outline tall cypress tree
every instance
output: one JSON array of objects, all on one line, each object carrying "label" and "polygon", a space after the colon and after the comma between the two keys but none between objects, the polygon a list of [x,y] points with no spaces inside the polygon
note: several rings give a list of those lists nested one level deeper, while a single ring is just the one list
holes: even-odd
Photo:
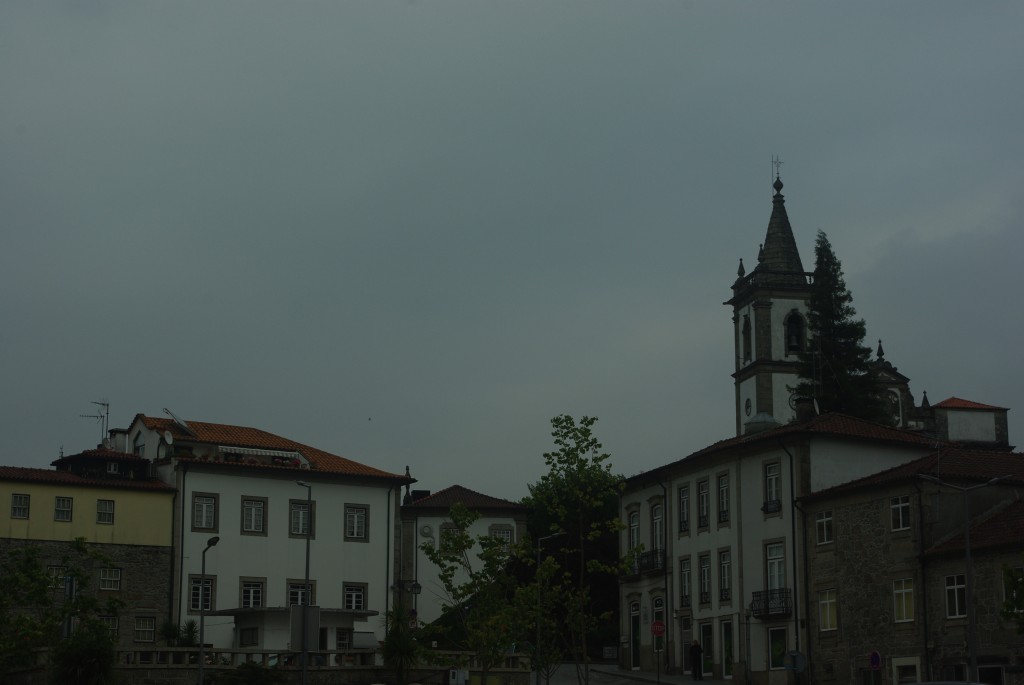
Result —
[{"label": "tall cypress tree", "polygon": [[866,331],[864,319],[855,319],[856,311],[852,305],[853,298],[845,283],[841,265],[825,233],[819,230],[816,238],[814,280],[808,314],[808,342],[806,351],[800,355],[799,382],[796,390],[799,395],[814,398],[822,412],[837,412],[873,421],[891,423],[890,413],[870,368],[871,349],[863,343]]}]

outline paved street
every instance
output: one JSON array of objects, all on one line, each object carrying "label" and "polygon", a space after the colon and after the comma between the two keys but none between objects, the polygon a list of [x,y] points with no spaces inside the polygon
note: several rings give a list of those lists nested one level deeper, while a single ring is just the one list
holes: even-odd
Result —
[{"label": "paved street", "polygon": [[[614,664],[591,665],[591,685],[623,685],[656,684],[659,679],[655,673],[619,670]],[[565,663],[559,668],[550,681],[550,685],[578,685],[575,665],[571,663]],[[694,682],[689,675],[668,675],[664,674],[660,675],[660,682],[669,685],[688,685]],[[713,685],[714,681],[706,679],[702,682]]]}]

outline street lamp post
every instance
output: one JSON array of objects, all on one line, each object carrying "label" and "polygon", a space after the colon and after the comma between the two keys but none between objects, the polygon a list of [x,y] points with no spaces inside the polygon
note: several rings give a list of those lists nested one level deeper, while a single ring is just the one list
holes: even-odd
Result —
[{"label": "street lamp post", "polygon": [[312,516],[311,485],[303,481],[296,481],[297,485],[306,488],[307,492],[306,510],[305,557],[305,568],[303,600],[301,607],[301,619],[302,623],[301,630],[302,654],[302,685],[308,685],[308,638],[307,633],[308,609],[311,594],[310,579],[310,541],[312,529]]},{"label": "street lamp post", "polygon": [[219,541],[219,537],[215,536],[208,539],[206,547],[203,550],[201,556],[201,568],[199,602],[200,615],[199,620],[199,668],[198,681],[199,685],[204,685],[205,646],[204,648],[205,634],[205,609],[207,598],[211,595],[207,592],[206,579],[206,553],[212,547],[217,545]]},{"label": "street lamp post", "polygon": [[396,614],[400,620],[407,618],[399,612],[405,612],[404,601],[405,592],[414,595],[420,595],[423,586],[414,579],[412,580],[397,580],[394,587],[398,589],[398,602]]},{"label": "street lamp post", "polygon": [[[538,578],[537,588],[536,642],[534,646],[534,661],[533,665],[535,672],[535,681],[536,685],[540,685],[539,653],[541,642],[541,586]],[[539,572],[541,561],[542,543],[546,541],[567,534],[563,531],[546,536],[537,539],[537,571]]]},{"label": "street lamp post", "polygon": [[997,477],[985,482],[966,487],[948,483],[935,476],[919,474],[921,479],[959,491],[962,495],[965,545],[965,607],[967,614],[967,636],[966,645],[968,660],[968,674],[967,681],[978,682],[977,652],[977,622],[973,596],[974,584],[970,537],[970,515],[968,494],[972,491],[994,485],[1006,477]]}]

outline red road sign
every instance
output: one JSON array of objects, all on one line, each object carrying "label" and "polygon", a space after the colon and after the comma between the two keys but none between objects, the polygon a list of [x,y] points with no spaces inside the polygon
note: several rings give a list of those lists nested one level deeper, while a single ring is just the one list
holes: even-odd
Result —
[{"label": "red road sign", "polygon": [[665,623],[662,621],[656,620],[652,622],[651,627],[652,634],[656,637],[661,637],[665,635],[666,629]]}]

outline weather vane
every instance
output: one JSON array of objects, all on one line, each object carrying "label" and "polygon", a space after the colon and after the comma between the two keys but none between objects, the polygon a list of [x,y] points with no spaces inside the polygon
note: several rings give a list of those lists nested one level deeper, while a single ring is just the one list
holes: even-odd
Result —
[{"label": "weather vane", "polygon": [[772,164],[775,169],[775,175],[777,179],[780,174],[780,168],[783,163],[778,156],[772,155]]}]

